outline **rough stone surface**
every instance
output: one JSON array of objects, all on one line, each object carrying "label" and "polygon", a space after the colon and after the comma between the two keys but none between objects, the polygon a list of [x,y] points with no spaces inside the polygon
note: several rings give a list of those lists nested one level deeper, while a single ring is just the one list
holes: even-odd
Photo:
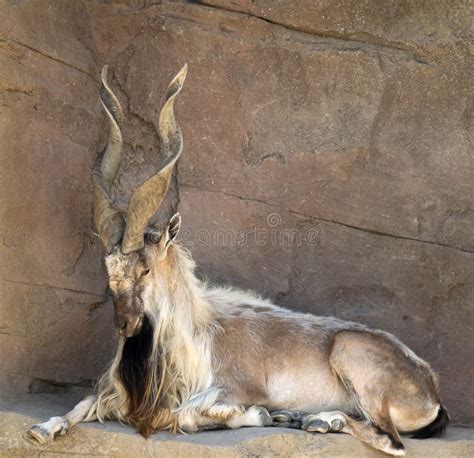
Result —
[{"label": "rough stone surface", "polygon": [[156,170],[160,152],[154,126],[167,82],[186,61],[190,74],[176,107],[186,143],[168,199],[157,218],[178,210],[183,214],[182,240],[193,250],[203,278],[253,289],[291,308],[360,321],[394,332],[440,372],[443,397],[456,423],[474,422],[474,366],[469,363],[474,353],[474,267],[473,40],[469,1],[392,2],[328,1],[214,1],[200,2],[12,0],[0,3],[0,16],[1,288],[0,346],[2,366],[0,388],[4,397],[24,392],[59,392],[86,389],[104,369],[115,344],[101,260],[102,250],[91,225],[90,165],[103,138],[104,121],[97,98],[99,68],[107,62],[114,68],[113,86],[125,109],[125,158],[116,190],[118,204],[123,207],[133,187]]},{"label": "rough stone surface", "polygon": [[[174,436],[167,433],[154,434],[147,440],[135,432],[131,427],[114,422],[81,424],[75,427],[66,436],[57,438],[50,446],[43,447],[30,444],[21,436],[25,429],[48,416],[53,416],[68,409],[73,401],[36,395],[17,401],[14,406],[0,405],[0,456],[45,457],[62,455],[67,456],[156,456],[170,458],[187,456],[213,458],[224,457],[273,457],[277,456],[306,457],[310,456],[343,457],[383,457],[387,455],[373,450],[349,436],[342,434],[314,434],[284,428],[243,428],[238,430],[218,431],[211,431],[190,435],[180,435]],[[443,439],[418,440],[404,439],[408,457],[444,458],[449,457],[468,457],[474,455],[474,433],[472,429],[460,428],[451,428]]]},{"label": "rough stone surface", "polygon": [[83,6],[75,2],[0,2],[0,53],[1,231],[0,264],[1,292],[0,342],[1,364],[0,390],[3,398],[22,391],[53,390],[72,390],[75,386],[90,385],[111,357],[110,307],[106,303],[105,282],[100,259],[101,249],[91,227],[91,188],[89,176],[102,121],[97,98],[96,62],[88,43],[87,21]]}]

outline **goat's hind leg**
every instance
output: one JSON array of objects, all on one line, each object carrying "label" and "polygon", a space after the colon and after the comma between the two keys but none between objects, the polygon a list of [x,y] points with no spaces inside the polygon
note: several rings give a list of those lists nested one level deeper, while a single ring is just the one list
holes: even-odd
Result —
[{"label": "goat's hind leg", "polygon": [[308,414],[301,411],[278,410],[276,411],[272,411],[270,414],[272,421],[272,426],[286,428],[297,429],[301,429],[304,416]]},{"label": "goat's hind leg", "polygon": [[[403,392],[400,388],[404,383],[416,390],[415,380],[409,376],[413,369],[405,357],[401,357],[390,341],[379,336],[366,332],[342,331],[335,336],[330,357],[330,363],[332,368],[353,398],[353,403],[358,406],[358,410],[367,421],[363,422],[347,417],[346,425],[343,431],[348,433],[370,446],[391,455],[398,456],[405,456],[405,449],[391,415],[390,406],[392,396],[401,395],[410,398],[410,391]],[[364,366],[364,373],[359,369]]]},{"label": "goat's hind leg", "polygon": [[391,425],[386,424],[383,428],[372,426],[369,421],[358,421],[348,417],[347,418],[346,424],[341,431],[351,435],[357,439],[374,448],[392,456],[405,456],[405,449],[399,438],[398,431]]},{"label": "goat's hind leg", "polygon": [[96,396],[88,396],[76,405],[72,410],[62,417],[51,417],[47,422],[36,424],[29,428],[25,433],[25,438],[30,441],[43,445],[49,443],[54,440],[54,438],[60,435],[64,435],[68,432],[69,428],[81,422],[97,421],[96,410]]},{"label": "goat's hind leg", "polygon": [[[394,443],[398,434],[394,428],[386,424],[384,430],[373,426],[367,421],[360,421],[355,419],[340,411],[322,412],[315,414],[308,414],[298,411],[276,411],[271,413],[273,422],[273,426],[294,428],[316,433],[344,433],[348,434],[370,446],[391,455],[402,456],[406,453],[400,442],[397,443],[402,446],[394,447]],[[391,431],[387,433],[385,429]]]},{"label": "goat's hind leg", "polygon": [[302,429],[309,432],[318,432],[322,433],[333,432],[340,432],[346,424],[346,415],[338,411],[332,412],[323,412],[316,414],[310,414],[300,411],[280,410],[271,412],[272,425],[278,427],[283,427],[297,429]]}]

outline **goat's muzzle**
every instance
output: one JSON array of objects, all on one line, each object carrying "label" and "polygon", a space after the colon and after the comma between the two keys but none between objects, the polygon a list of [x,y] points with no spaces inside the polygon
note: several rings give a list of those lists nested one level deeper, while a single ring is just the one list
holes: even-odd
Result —
[{"label": "goat's muzzle", "polygon": [[116,312],[114,318],[114,324],[117,330],[118,334],[122,337],[131,337],[139,333],[142,327],[143,323],[143,314],[119,313]]}]

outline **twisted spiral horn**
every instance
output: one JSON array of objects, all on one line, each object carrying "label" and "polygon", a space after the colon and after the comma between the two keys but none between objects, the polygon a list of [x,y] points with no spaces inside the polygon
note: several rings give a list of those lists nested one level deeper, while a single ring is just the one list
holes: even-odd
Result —
[{"label": "twisted spiral horn", "polygon": [[166,100],[159,116],[158,130],[161,146],[161,152],[165,158],[163,164],[158,172],[135,189],[130,199],[127,210],[127,222],[121,248],[124,255],[144,247],[144,233],[150,219],[162,203],[168,189],[175,164],[181,154],[183,143],[181,131],[176,121],[174,111],[174,104],[176,97],[182,89],[187,73],[186,63],[169,85],[166,94]]},{"label": "twisted spiral horn", "polygon": [[94,221],[101,240],[109,254],[115,245],[120,241],[124,232],[125,222],[121,213],[115,208],[111,198],[111,187],[119,169],[122,157],[123,143],[121,129],[123,122],[123,111],[117,98],[108,85],[108,66],[104,66],[101,75],[102,85],[100,89],[100,100],[109,120],[109,135],[107,145],[97,158],[92,169],[92,179],[94,191],[94,200],[93,207]]}]

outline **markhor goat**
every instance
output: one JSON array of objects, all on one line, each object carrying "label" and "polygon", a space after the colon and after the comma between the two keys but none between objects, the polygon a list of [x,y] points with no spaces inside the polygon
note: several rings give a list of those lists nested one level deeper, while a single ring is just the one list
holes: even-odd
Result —
[{"label": "markhor goat", "polygon": [[97,395],[86,398],[67,414],[33,426],[27,432],[27,437],[43,444],[68,431],[70,427],[80,422],[115,419],[132,424],[146,437],[158,430],[193,432],[207,429],[274,425],[295,427],[312,432],[339,432],[348,433],[374,448],[392,455],[405,455],[400,433],[422,438],[440,435],[446,427],[449,417],[440,400],[437,378],[430,366],[391,334],[355,323],[294,312],[277,306],[254,294],[230,288],[212,287],[196,278],[190,254],[175,241],[182,221],[178,213],[173,216],[163,232],[149,225],[149,220],[160,205],[168,188],[174,166],[182,150],[182,135],[174,116],[174,101],[183,86],[187,71],[186,65],[169,85],[158,123],[163,159],[160,171],[134,190],[125,215],[116,210],[111,199],[111,186],[121,164],[123,113],[119,102],[107,83],[107,67],[103,68],[100,98],[110,124],[108,144],[93,167],[95,225],[106,250],[106,264],[115,307],[114,322],[120,336],[115,359],[99,383]]}]

